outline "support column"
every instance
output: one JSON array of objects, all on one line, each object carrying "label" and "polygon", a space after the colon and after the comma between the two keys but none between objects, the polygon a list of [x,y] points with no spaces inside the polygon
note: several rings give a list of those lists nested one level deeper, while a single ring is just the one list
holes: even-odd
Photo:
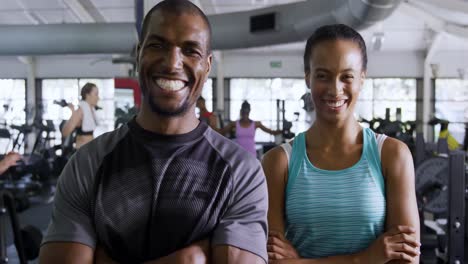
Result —
[{"label": "support column", "polygon": [[224,114],[224,96],[225,98],[224,91],[224,78],[223,59],[223,55],[221,51],[214,51],[213,53],[214,59],[216,66],[216,96],[217,94],[216,101],[216,110],[219,112],[223,112]]},{"label": "support column", "polygon": [[424,63],[424,68],[423,91],[422,95],[423,103],[423,111],[422,115],[423,119],[423,128],[424,138],[428,141],[433,141],[433,132],[428,130],[431,128],[428,123],[433,114],[431,104],[432,94],[432,89],[433,89],[431,80],[434,76],[432,71],[431,64],[432,59],[440,43],[444,33],[439,32],[434,38],[427,52]]},{"label": "support column", "polygon": [[145,5],[144,0],[134,0],[135,22],[138,35],[139,38],[141,34],[141,32],[142,24],[145,13]]},{"label": "support column", "polygon": [[[36,76],[36,61],[35,57],[31,56],[22,56],[18,57],[19,61],[20,61],[26,65],[27,69],[26,94],[26,125],[32,125],[34,122],[37,107],[36,102],[36,82],[35,84]],[[35,137],[33,132],[26,137],[25,144],[25,153],[29,153],[32,149],[34,143]]]},{"label": "support column", "polygon": [[417,88],[416,95],[416,119],[417,123],[416,124],[416,132],[419,133],[424,133],[423,120],[423,98],[424,80],[423,78],[419,78],[417,79],[416,80],[416,90]]}]

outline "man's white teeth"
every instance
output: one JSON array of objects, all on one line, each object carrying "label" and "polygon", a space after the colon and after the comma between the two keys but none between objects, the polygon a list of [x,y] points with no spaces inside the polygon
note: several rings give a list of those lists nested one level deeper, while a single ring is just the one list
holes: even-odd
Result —
[{"label": "man's white teeth", "polygon": [[343,106],[346,100],[340,100],[338,101],[326,101],[326,104],[330,107],[332,107],[337,108],[342,106],[342,104]]},{"label": "man's white teeth", "polygon": [[178,80],[172,80],[160,78],[157,78],[156,80],[156,84],[160,87],[165,90],[176,91],[182,89],[185,85],[186,84],[182,81]]}]

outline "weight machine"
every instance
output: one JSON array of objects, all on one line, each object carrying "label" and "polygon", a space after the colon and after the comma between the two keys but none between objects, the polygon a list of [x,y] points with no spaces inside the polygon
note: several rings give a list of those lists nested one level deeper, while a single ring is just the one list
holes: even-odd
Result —
[{"label": "weight machine", "polygon": [[6,229],[7,217],[9,216],[14,238],[14,244],[19,258],[20,264],[26,264],[28,260],[35,260],[39,255],[40,244],[42,240],[42,233],[36,228],[30,225],[22,228],[21,229],[18,217],[16,212],[15,199],[12,194],[7,191],[0,191],[0,264],[5,264],[10,263],[7,254]]},{"label": "weight machine", "polygon": [[[435,144],[425,144],[422,134],[418,134],[416,140],[416,170],[415,174],[416,178],[416,192],[418,200],[418,208],[420,212],[422,242],[423,246],[422,250],[433,250],[436,257],[440,263],[464,263],[466,257],[464,252],[468,249],[468,245],[467,241],[468,235],[466,227],[468,210],[466,201],[468,192],[467,185],[467,168],[465,163],[466,153],[459,150],[449,151],[446,139],[442,138]],[[426,219],[427,215],[432,215],[432,219]]]}]

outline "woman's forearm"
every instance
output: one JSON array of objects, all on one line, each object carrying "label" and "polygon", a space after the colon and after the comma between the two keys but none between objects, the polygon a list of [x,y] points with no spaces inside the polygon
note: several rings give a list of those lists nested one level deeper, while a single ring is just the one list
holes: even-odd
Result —
[{"label": "woman's forearm", "polygon": [[324,258],[312,259],[287,259],[270,261],[269,263],[278,264],[346,264],[363,264],[365,263],[362,258],[359,254],[351,254],[353,255],[349,255],[333,256]]}]

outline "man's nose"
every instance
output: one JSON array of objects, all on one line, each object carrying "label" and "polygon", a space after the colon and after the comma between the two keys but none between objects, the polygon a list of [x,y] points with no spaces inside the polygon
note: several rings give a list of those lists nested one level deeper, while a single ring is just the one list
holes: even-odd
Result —
[{"label": "man's nose", "polygon": [[170,49],[165,56],[166,56],[164,61],[165,61],[164,65],[168,71],[172,72],[174,71],[181,70],[183,67],[183,54],[182,54],[180,49],[176,47]]}]

